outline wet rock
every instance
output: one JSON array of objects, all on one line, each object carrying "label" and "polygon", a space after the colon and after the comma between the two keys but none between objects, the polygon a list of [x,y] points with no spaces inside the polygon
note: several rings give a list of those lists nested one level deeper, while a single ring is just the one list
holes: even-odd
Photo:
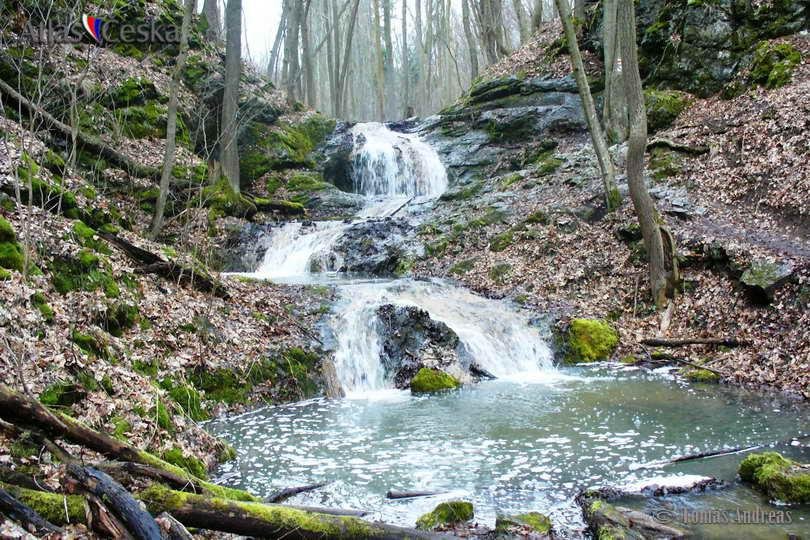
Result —
[{"label": "wet rock", "polygon": [[458,379],[440,370],[422,367],[411,380],[410,387],[412,393],[431,393],[446,390],[455,389],[462,386]]},{"label": "wet rock", "polygon": [[364,273],[379,276],[389,276],[403,274],[409,267],[413,260],[422,255],[423,249],[420,243],[415,240],[414,227],[408,220],[404,219],[387,219],[361,222],[351,226],[335,244],[332,250],[344,263],[340,271]]},{"label": "wet rock", "polygon": [[317,220],[334,219],[342,219],[351,217],[355,215],[362,209],[365,204],[363,196],[354,193],[350,193],[334,187],[314,192],[306,202],[306,206],[309,211],[312,218]]},{"label": "wet rock", "polygon": [[224,270],[230,272],[252,272],[259,267],[271,243],[271,235],[273,230],[278,225],[249,223],[243,227],[230,231],[224,244],[218,252]]},{"label": "wet rock", "polygon": [[611,504],[591,490],[578,494],[576,501],[582,509],[585,522],[595,538],[621,538],[629,540],[662,539],[676,539],[685,538],[689,535],[686,531],[660,523],[651,516],[642,512]]},{"label": "wet rock", "polygon": [[743,285],[752,301],[758,304],[769,304],[773,299],[775,291],[793,277],[793,266],[789,263],[772,262],[765,260],[759,260],[753,262],[742,274],[740,281]]},{"label": "wet rock", "polygon": [[434,530],[443,527],[466,523],[474,518],[474,509],[472,503],[464,501],[449,501],[441,503],[432,511],[421,516],[416,523],[417,528],[424,530]]},{"label": "wet rock", "polygon": [[[674,494],[693,493],[698,493],[723,487],[725,483],[713,477],[695,475],[674,475],[670,476],[661,476],[644,479],[621,487],[617,490],[622,496],[629,495],[655,496],[656,497]],[[616,496],[615,491],[612,496]]]},{"label": "wet rock", "polygon": [[432,319],[427,311],[411,306],[396,306],[389,303],[378,308],[377,314],[382,336],[381,349],[381,360],[387,372],[394,374],[394,383],[397,388],[408,388],[412,380],[422,368],[440,369],[461,377],[466,373],[466,379],[471,380],[468,371],[459,365],[456,349],[459,344],[458,336],[446,324]]},{"label": "wet rock", "polygon": [[619,338],[618,333],[606,321],[591,319],[573,319],[569,325],[565,348],[565,363],[576,363],[600,361],[609,359],[618,344]]},{"label": "wet rock", "polygon": [[354,137],[350,131],[353,124],[343,122],[337,125],[335,131],[321,146],[318,150],[318,157],[316,161],[321,164],[320,169],[325,180],[334,185],[343,192],[354,192],[352,161],[351,157],[354,146]]},{"label": "wet rock", "polygon": [[738,472],[742,480],[751,484],[770,498],[785,503],[805,504],[810,503],[810,466],[797,463],[784,457],[775,451],[748,455],[740,464]]},{"label": "wet rock", "polygon": [[678,188],[666,186],[653,186],[649,191],[652,196],[661,202],[660,206],[663,212],[685,219],[703,215],[707,212],[704,208],[694,205],[691,201],[685,188]]},{"label": "wet rock", "polygon": [[712,371],[705,369],[689,367],[685,367],[680,370],[680,374],[686,379],[691,382],[706,383],[716,383],[720,381],[720,375]]},{"label": "wet rock", "polygon": [[516,538],[536,540],[551,538],[551,530],[552,526],[551,521],[547,516],[538,512],[528,512],[528,513],[506,516],[499,516],[496,518],[495,531],[498,538]]}]

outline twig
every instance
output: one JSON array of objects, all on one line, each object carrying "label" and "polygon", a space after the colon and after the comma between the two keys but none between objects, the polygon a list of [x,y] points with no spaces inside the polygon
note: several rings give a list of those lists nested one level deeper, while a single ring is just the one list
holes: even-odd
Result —
[{"label": "twig", "polygon": [[690,345],[707,345],[733,347],[750,346],[751,342],[734,338],[692,338],[674,339],[648,338],[641,340],[641,344],[650,346],[667,347],[678,347]]}]

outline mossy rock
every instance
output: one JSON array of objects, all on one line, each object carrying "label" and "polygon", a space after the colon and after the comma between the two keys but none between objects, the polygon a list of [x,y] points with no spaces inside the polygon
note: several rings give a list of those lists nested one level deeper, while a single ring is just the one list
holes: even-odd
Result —
[{"label": "mossy rock", "polygon": [[13,275],[10,271],[3,268],[0,268],[0,281],[6,281],[11,279]]},{"label": "mossy rock", "polygon": [[790,82],[795,68],[801,62],[802,54],[789,43],[771,43],[766,41],[759,44],[755,52],[751,70],[751,79],[753,83],[772,89],[782,87]]},{"label": "mossy rock", "polygon": [[432,511],[423,515],[417,520],[416,525],[418,529],[427,530],[433,530],[443,526],[449,526],[464,523],[474,519],[474,509],[472,503],[464,501],[450,501],[441,503]]},{"label": "mossy rock", "polygon": [[465,259],[454,264],[448,271],[451,274],[462,275],[467,273],[472,270],[475,264],[476,259]]},{"label": "mossy rock", "polygon": [[775,452],[766,452],[748,455],[740,464],[738,472],[742,480],[752,484],[771,499],[785,503],[806,504],[810,503],[810,467],[796,463]]},{"label": "mossy rock", "polygon": [[236,192],[226,178],[222,178],[218,182],[203,189],[198,202],[193,204],[203,203],[201,204],[210,209],[212,217],[234,216],[235,217],[249,217],[256,213],[257,209],[251,199],[246,196]]},{"label": "mossy rock", "polygon": [[101,259],[90,250],[85,248],[80,252],[76,258],[68,258],[58,257],[54,259],[50,266],[52,284],[59,293],[64,294],[78,290],[91,291],[102,289],[108,298],[117,298],[120,294],[120,290],[111,273],[106,268]]},{"label": "mossy rock", "polygon": [[182,468],[195,477],[205,480],[207,479],[207,470],[203,462],[197,458],[192,456],[186,456],[179,447],[173,447],[173,448],[163,453],[162,458],[167,462]]},{"label": "mossy rock", "polygon": [[489,271],[488,276],[497,284],[502,286],[505,282],[506,278],[510,273],[512,268],[511,264],[505,263],[499,263],[492,266]]},{"label": "mossy rock", "polygon": [[600,361],[609,359],[619,342],[619,335],[606,321],[591,319],[573,319],[568,330],[565,359],[566,363],[580,363]]},{"label": "mossy rock", "polygon": [[[149,102],[144,105],[127,107],[116,111],[116,119],[124,136],[129,138],[136,139],[150,138],[165,139],[167,134],[168,111],[166,107],[154,102]],[[177,143],[182,144],[188,144],[190,139],[187,128],[179,114],[177,120]]]},{"label": "mossy rock", "polygon": [[720,381],[720,376],[715,372],[705,369],[689,367],[686,367],[680,370],[681,375],[690,382],[703,383],[716,383]]},{"label": "mossy rock", "polygon": [[536,512],[530,512],[511,516],[499,516],[496,518],[495,531],[498,533],[511,533],[517,531],[524,533],[546,534],[550,533],[552,525],[550,518],[542,513]]},{"label": "mossy rock", "polygon": [[93,335],[83,333],[77,330],[72,330],[70,339],[78,346],[81,351],[90,356],[109,360],[111,357],[106,342]]},{"label": "mossy rock", "polygon": [[120,109],[138,105],[143,105],[151,101],[155,101],[159,99],[160,95],[153,82],[141,77],[132,77],[126,79],[115,87],[109,90],[104,101],[109,108]]},{"label": "mossy rock", "polygon": [[471,199],[480,193],[484,186],[483,181],[476,181],[452,190],[447,191],[440,196],[440,201],[462,201]]},{"label": "mossy rock", "polygon": [[97,232],[82,221],[76,221],[72,228],[72,234],[75,239],[82,247],[86,247],[105,254],[110,254],[111,252],[110,248],[97,236]]},{"label": "mossy rock", "polygon": [[244,381],[236,372],[222,368],[210,370],[200,368],[189,374],[189,379],[194,387],[205,392],[205,398],[218,402],[229,404],[247,403],[248,388]]},{"label": "mossy rock", "polygon": [[72,383],[61,381],[50,385],[40,394],[39,401],[44,405],[50,407],[69,407],[83,399],[87,395],[82,388]]},{"label": "mossy rock", "polygon": [[[81,215],[75,195],[58,185],[46,181],[39,177],[41,166],[27,153],[22,153],[21,164],[17,170],[20,181],[20,197],[25,204],[30,200],[32,204],[54,213],[60,213],[69,218],[76,219]],[[6,184],[2,189],[10,196],[15,197],[14,188],[11,184]]]},{"label": "mossy rock", "polygon": [[13,227],[9,221],[0,216],[0,243],[7,242],[16,243],[17,239],[15,231]]},{"label": "mossy rock", "polygon": [[650,167],[654,179],[660,180],[680,174],[683,169],[683,159],[681,153],[661,147],[655,147],[650,152]]},{"label": "mossy rock", "polygon": [[653,132],[664,129],[671,125],[678,116],[688,107],[693,103],[694,99],[690,94],[684,92],[673,90],[667,90],[645,89],[644,94],[649,130]]},{"label": "mossy rock", "polygon": [[24,256],[21,248],[18,243],[6,242],[0,242],[0,268],[11,270],[22,271],[24,267]]},{"label": "mossy rock", "polygon": [[510,229],[502,233],[495,236],[490,240],[489,247],[490,251],[496,252],[500,252],[506,249],[514,243],[514,231]]},{"label": "mossy rock", "polygon": [[411,381],[410,386],[411,392],[416,393],[430,393],[443,390],[459,388],[461,385],[460,381],[451,375],[439,370],[423,367],[417,373]]}]

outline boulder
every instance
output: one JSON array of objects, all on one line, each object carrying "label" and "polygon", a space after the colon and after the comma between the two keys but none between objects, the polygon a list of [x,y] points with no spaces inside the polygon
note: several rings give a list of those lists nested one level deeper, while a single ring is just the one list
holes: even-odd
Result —
[{"label": "boulder", "polygon": [[[344,265],[342,271],[363,273],[379,276],[389,276],[401,274],[409,268],[413,260],[422,255],[423,249],[413,233],[414,226],[405,218],[397,219],[390,219],[367,221],[356,223],[349,227],[335,244],[332,251],[340,256]],[[351,197],[356,195],[344,194]]]},{"label": "boulder", "polygon": [[576,500],[582,509],[585,522],[595,538],[622,538],[628,540],[644,540],[654,538],[658,540],[687,538],[688,534],[686,531],[660,523],[651,516],[642,512],[619,506],[614,505],[599,497],[595,497],[593,492],[587,491],[577,496]]},{"label": "boulder", "polygon": [[422,367],[411,380],[410,387],[412,393],[431,393],[443,390],[455,389],[461,386],[460,380],[440,370]]},{"label": "boulder", "polygon": [[543,540],[541,539],[551,538],[551,532],[552,524],[550,519],[545,515],[538,512],[528,512],[528,513],[506,516],[499,516],[496,518],[495,531],[499,538],[509,537]]},{"label": "boulder", "polygon": [[432,511],[423,515],[417,520],[416,525],[418,529],[427,530],[434,530],[443,527],[466,523],[474,518],[474,509],[472,503],[464,501],[450,501],[441,503]]},{"label": "boulder", "polygon": [[742,274],[740,281],[745,288],[752,301],[758,304],[767,304],[772,301],[776,290],[792,278],[794,269],[790,263],[773,262],[765,260],[758,260],[753,262]]},{"label": "boulder", "polygon": [[591,319],[573,319],[569,325],[566,342],[565,359],[566,363],[582,363],[608,360],[618,344],[619,340],[618,333],[606,321]]},{"label": "boulder", "polygon": [[742,480],[751,484],[771,499],[786,503],[806,504],[810,502],[810,466],[806,464],[800,464],[784,457],[776,452],[766,452],[748,455],[740,464],[738,472]]},{"label": "boulder", "polygon": [[[470,377],[469,372],[461,367],[456,350],[459,344],[458,336],[446,324],[432,319],[427,311],[414,306],[396,306],[389,303],[378,307],[377,313],[381,339],[381,360],[387,372],[394,375],[393,379],[396,388],[408,388],[419,371],[425,368],[436,370],[450,371],[456,375]],[[446,377],[430,377],[431,373],[425,372],[421,379],[428,387],[434,378],[447,383]],[[417,382],[418,392],[422,389]]]}]

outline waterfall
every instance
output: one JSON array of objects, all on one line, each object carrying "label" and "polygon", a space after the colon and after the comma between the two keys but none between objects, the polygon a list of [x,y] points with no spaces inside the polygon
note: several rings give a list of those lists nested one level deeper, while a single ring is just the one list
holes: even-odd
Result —
[{"label": "waterfall", "polygon": [[[433,319],[444,323],[458,335],[460,343],[458,353],[474,360],[477,365],[498,377],[507,377],[521,374],[522,378],[554,375],[550,351],[536,329],[531,328],[526,316],[502,302],[487,299],[447,283],[407,280],[354,280],[343,277],[338,282],[339,299],[330,317],[329,325],[335,337],[335,364],[342,387],[351,394],[368,392],[392,387],[391,374],[387,373],[381,361],[381,337],[376,310],[383,305],[414,306],[427,311]],[[365,197],[366,203],[353,223],[335,222],[317,222],[306,226],[301,223],[287,223],[274,231],[262,264],[252,275],[259,278],[306,282],[319,273],[339,269],[342,263],[330,249],[348,229],[361,221],[386,217],[414,200],[436,199],[448,188],[447,174],[435,150],[415,135],[395,133],[378,123],[364,123],[352,127],[354,146],[351,156],[354,190]]]}]

